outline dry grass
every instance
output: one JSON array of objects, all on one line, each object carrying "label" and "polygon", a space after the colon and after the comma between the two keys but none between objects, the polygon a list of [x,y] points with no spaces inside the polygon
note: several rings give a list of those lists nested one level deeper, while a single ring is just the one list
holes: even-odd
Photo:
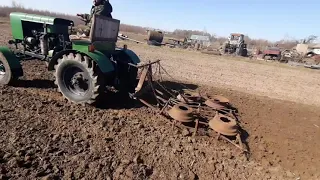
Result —
[{"label": "dry grass", "polygon": [[171,75],[178,79],[195,83],[244,92],[251,94],[289,101],[318,106],[320,107],[320,84],[318,83],[320,76],[320,71],[308,69],[301,67],[294,67],[286,64],[271,62],[267,62],[253,59],[238,57],[209,55],[198,52],[191,51],[180,49],[173,49],[166,47],[153,47],[145,45],[138,45],[127,41],[118,43],[120,46],[124,43],[128,44],[128,47],[138,54],[142,61],[146,61],[160,59],[163,65]]}]

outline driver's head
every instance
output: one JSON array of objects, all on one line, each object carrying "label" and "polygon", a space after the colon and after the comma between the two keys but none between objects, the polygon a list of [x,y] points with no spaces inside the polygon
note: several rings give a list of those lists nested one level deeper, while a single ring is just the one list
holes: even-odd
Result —
[{"label": "driver's head", "polygon": [[101,4],[103,0],[93,0],[93,4],[96,6]]}]

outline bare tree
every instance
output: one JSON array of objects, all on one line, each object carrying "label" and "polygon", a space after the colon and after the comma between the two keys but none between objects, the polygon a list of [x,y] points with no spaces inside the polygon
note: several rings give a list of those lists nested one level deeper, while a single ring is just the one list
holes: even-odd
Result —
[{"label": "bare tree", "polygon": [[312,35],[309,36],[301,40],[302,45],[303,44],[307,44],[312,43],[318,39],[318,36]]},{"label": "bare tree", "polygon": [[13,8],[24,8],[24,6],[20,3],[19,3],[14,0],[12,0],[11,5]]}]

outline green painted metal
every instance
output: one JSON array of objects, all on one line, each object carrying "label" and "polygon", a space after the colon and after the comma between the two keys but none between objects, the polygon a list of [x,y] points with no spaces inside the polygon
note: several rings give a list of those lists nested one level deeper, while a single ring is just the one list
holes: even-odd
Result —
[{"label": "green painted metal", "polygon": [[117,48],[116,50],[116,54],[119,53],[124,53],[128,56],[130,57],[132,63],[136,65],[141,62],[140,58],[131,50],[129,49]]},{"label": "green painted metal", "polygon": [[22,69],[22,67],[19,60],[12,52],[9,48],[4,46],[0,46],[0,52],[4,55],[8,62],[11,69]]},{"label": "green painted metal", "polygon": [[101,41],[97,41],[92,43],[94,45],[95,49],[99,51],[109,53],[107,54],[114,52],[116,47],[116,43],[114,42]]},{"label": "green painted metal", "polygon": [[77,50],[83,52],[88,51],[88,48],[90,44],[91,46],[91,42],[88,40],[82,39],[78,39],[80,40],[72,40],[72,48],[73,50]]},{"label": "green painted metal", "polygon": [[111,72],[115,70],[113,65],[111,61],[105,54],[100,51],[96,50],[94,52],[90,52],[88,51],[89,49],[90,42],[85,40],[76,40],[74,41],[73,42],[72,49],[83,53],[87,55],[95,61],[98,65],[100,69],[103,73],[106,73]]},{"label": "green painted metal", "polygon": [[141,62],[140,59],[132,50],[127,49],[123,51],[131,58],[132,62],[136,65]]},{"label": "green painted metal", "polygon": [[10,13],[10,22],[12,31],[12,35],[14,39],[17,39],[22,40],[24,37],[24,33],[23,29],[25,28],[25,23],[30,22],[32,23],[39,24],[37,27],[39,27],[43,28],[42,24],[46,24],[48,33],[67,33],[68,31],[68,26],[69,26],[74,23],[73,22],[73,21],[65,19],[48,16],[44,16],[35,14],[31,14],[18,12],[14,12]]}]

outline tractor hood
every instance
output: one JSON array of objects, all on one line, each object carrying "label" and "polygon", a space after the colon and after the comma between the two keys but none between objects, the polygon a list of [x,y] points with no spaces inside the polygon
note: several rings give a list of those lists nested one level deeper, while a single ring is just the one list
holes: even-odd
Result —
[{"label": "tractor hood", "polygon": [[10,20],[11,22],[24,21],[39,23],[44,23],[50,25],[64,25],[68,26],[74,23],[73,22],[73,21],[66,19],[54,17],[48,16],[44,16],[35,14],[31,14],[18,12],[14,12],[10,13]]}]

